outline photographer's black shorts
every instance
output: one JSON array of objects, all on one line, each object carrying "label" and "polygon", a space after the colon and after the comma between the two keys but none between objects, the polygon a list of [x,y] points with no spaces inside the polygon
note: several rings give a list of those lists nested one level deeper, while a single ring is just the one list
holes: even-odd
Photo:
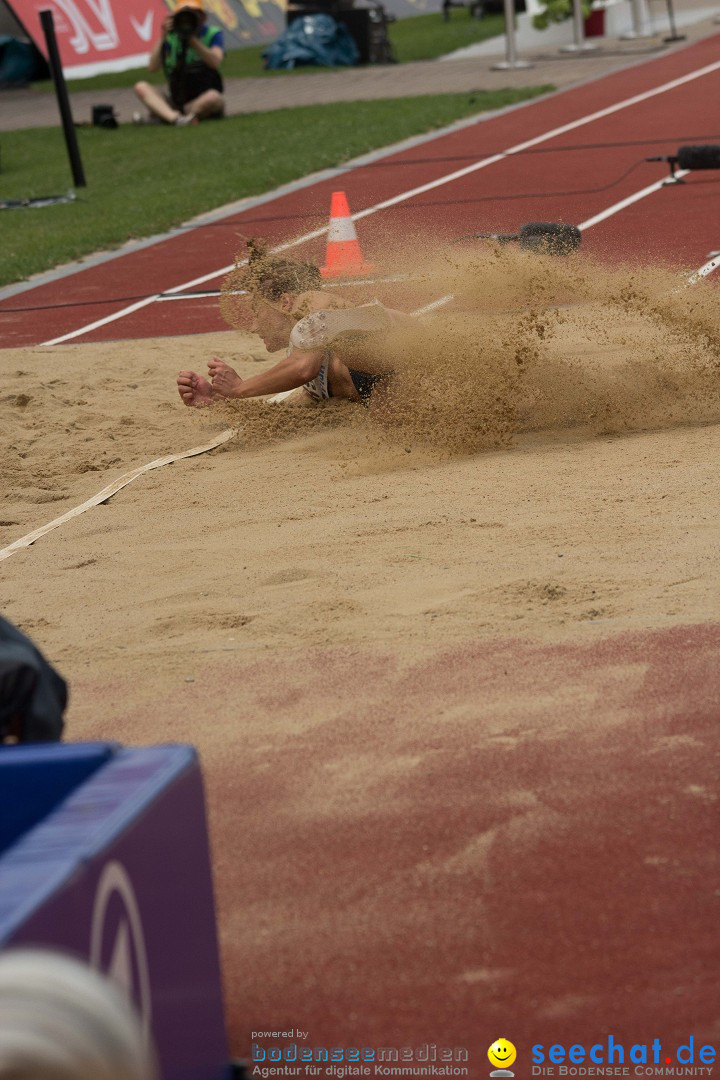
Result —
[{"label": "photographer's black shorts", "polygon": [[184,105],[188,102],[193,101],[208,90],[213,89],[223,93],[223,82],[219,73],[207,65],[201,64],[191,64],[174,73],[169,85],[170,99],[173,107],[181,111]]}]

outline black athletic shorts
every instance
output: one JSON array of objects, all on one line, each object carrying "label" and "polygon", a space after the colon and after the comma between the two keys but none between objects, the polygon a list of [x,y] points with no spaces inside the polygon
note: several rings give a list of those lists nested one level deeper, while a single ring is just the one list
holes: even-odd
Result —
[{"label": "black athletic shorts", "polygon": [[374,375],[352,369],[348,369],[353,383],[363,403],[367,405],[376,386],[383,381],[388,379],[388,374]]}]

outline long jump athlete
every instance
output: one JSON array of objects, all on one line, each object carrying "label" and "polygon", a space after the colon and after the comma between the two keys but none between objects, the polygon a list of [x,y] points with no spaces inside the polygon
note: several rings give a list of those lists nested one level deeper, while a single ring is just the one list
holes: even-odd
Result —
[{"label": "long jump athlete", "polygon": [[232,367],[215,357],[208,362],[209,379],[191,371],[180,371],[177,381],[180,396],[187,406],[207,406],[220,399],[244,398],[278,394],[298,389],[298,399],[320,403],[333,398],[368,403],[374,390],[393,374],[387,361],[383,359],[377,343],[395,327],[415,324],[413,317],[402,312],[387,308],[377,301],[355,307],[323,291],[320,271],[312,264],[268,255],[251,241],[248,268],[232,273],[225,286],[225,296],[231,304],[239,292],[247,293],[241,301],[249,304],[252,312],[251,330],[259,335],[270,352],[287,347],[287,355],[267,371],[243,380]]}]

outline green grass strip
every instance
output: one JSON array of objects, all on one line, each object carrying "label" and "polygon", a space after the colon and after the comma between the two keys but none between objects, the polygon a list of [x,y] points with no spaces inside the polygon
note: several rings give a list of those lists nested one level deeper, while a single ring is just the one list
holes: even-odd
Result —
[{"label": "green grass strip", "polygon": [[504,33],[504,14],[492,14],[479,18],[471,17],[467,9],[451,10],[449,20],[445,22],[439,12],[421,16],[413,16],[402,19],[390,25],[389,34],[397,61],[402,63],[435,58]]},{"label": "green grass strip", "polygon": [[[552,90],[551,86],[309,106],[230,118],[189,128],[120,126],[116,131],[90,127],[77,130],[88,185],[75,203],[48,207],[0,210],[0,285],[14,282],[95,251],[116,248],[128,240],[160,233],[201,213],[245,197],[261,194],[321,169],[336,166],[369,151],[487,110],[507,106]],[[61,129],[27,130],[3,133],[0,200],[63,194],[71,188],[71,177]]]}]

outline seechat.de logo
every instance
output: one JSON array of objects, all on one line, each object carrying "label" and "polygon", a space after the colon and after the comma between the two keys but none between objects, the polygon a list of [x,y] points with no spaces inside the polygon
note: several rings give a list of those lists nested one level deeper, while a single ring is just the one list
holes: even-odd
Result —
[{"label": "seechat.de logo", "polygon": [[515,1046],[508,1039],[500,1038],[495,1041],[488,1049],[488,1058],[490,1062],[495,1068],[489,1075],[492,1077],[514,1077],[514,1073],[510,1071],[509,1067],[515,1062],[517,1054]]}]

